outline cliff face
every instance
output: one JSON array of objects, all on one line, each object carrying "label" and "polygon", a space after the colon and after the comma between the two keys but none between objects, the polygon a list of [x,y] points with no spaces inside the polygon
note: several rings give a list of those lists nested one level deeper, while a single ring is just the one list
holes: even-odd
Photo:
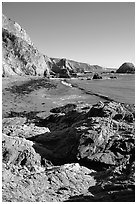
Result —
[{"label": "cliff face", "polygon": [[[101,72],[106,70],[102,67],[97,65],[91,65],[86,63],[78,62],[73,60],[65,59],[51,58],[52,62],[53,62],[58,65],[59,64],[61,64],[61,61],[64,60],[65,64],[65,66],[70,73],[70,75],[76,73],[92,72],[94,73],[95,72]],[[53,70],[54,72],[54,67]]]},{"label": "cliff face", "polygon": [[105,70],[101,67],[96,65],[90,65],[86,63],[82,63],[67,59],[64,59],[50,58],[40,53],[38,50],[31,41],[30,37],[28,35],[24,29],[17,23],[9,19],[5,16],[3,14],[2,19],[2,60],[3,72],[3,76],[18,75],[40,75],[49,76],[50,74],[54,75],[58,77],[68,78],[72,76],[76,76],[76,73],[91,72],[99,72]]},{"label": "cliff face", "polygon": [[2,56],[3,76],[18,75],[43,75],[48,76],[49,74],[49,69],[44,57],[34,46],[24,29],[22,29],[20,25],[13,21],[12,21],[5,16],[3,14],[2,19]]}]

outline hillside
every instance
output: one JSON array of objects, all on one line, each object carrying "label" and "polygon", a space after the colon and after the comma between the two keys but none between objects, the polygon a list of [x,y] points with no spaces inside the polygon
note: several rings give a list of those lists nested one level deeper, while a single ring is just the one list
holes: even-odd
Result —
[{"label": "hillside", "polygon": [[35,76],[39,75],[43,76],[49,76],[50,74],[53,76],[63,78],[69,78],[72,76],[76,76],[78,72],[79,73],[90,72],[101,72],[106,70],[100,66],[96,65],[90,65],[86,63],[78,62],[71,60],[67,59],[51,58],[39,52],[38,50],[31,41],[30,37],[29,36],[26,32],[19,24],[15,22],[3,15],[2,18],[2,58],[3,76],[18,75],[31,75]]},{"label": "hillside", "polygon": [[[65,59],[66,61],[66,66],[67,66],[69,70],[74,70],[72,71],[76,73],[91,72],[101,72],[106,70],[102,67],[97,65],[91,65],[86,63],[74,61],[75,60]],[[58,58],[52,58],[50,59],[56,63],[57,63],[61,60]]]},{"label": "hillside", "polygon": [[7,18],[7,17],[3,15],[2,18],[2,58],[3,76],[18,75],[42,75],[45,73],[46,76],[50,75],[49,74],[49,70],[44,57],[34,46],[26,32],[19,24]]}]

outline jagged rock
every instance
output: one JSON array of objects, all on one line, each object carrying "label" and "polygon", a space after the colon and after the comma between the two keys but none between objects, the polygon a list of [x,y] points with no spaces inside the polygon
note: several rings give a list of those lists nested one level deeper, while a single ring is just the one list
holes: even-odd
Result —
[{"label": "jagged rock", "polygon": [[50,110],[50,112],[55,113],[65,113],[65,114],[75,109],[77,106],[76,104],[67,104],[67,105],[60,107],[55,108]]},{"label": "jagged rock", "polygon": [[[87,112],[77,112],[77,109],[73,111],[67,112],[63,112],[63,116],[61,113],[49,116],[46,120],[43,120],[43,126],[45,124],[52,132],[35,136],[29,139],[36,142],[37,144],[34,148],[44,157],[48,159],[50,158],[53,163],[57,164],[61,162],[68,162],[78,160],[84,163],[84,165],[90,165],[92,168],[92,164],[96,168],[102,168],[106,167],[113,165],[118,165],[120,162],[125,160],[125,156],[129,155],[130,158],[133,154],[134,142],[134,128],[133,121],[130,123],[124,119],[125,113],[127,113],[127,109],[119,103],[113,102],[100,102],[94,106]],[[128,152],[126,150],[128,145],[131,145],[132,151]],[[127,137],[122,135],[128,133],[129,130],[131,136]],[[122,115],[122,118],[117,118],[118,113]],[[63,108],[57,110],[62,112]],[[37,145],[42,143],[42,147]],[[120,120],[122,122],[117,122]]]},{"label": "jagged rock", "polygon": [[120,69],[117,69],[116,73],[129,73],[134,74],[135,72],[135,66],[131,63],[126,63],[128,62],[124,63],[118,68]]},{"label": "jagged rock", "polygon": [[134,118],[134,110],[132,110],[132,112],[128,110],[125,106],[119,103],[115,102],[104,102],[104,103],[100,101],[100,102],[94,105],[93,106],[88,113],[88,116],[95,117],[110,117],[114,119],[115,120],[126,120],[128,122],[133,122]]},{"label": "jagged rock", "polygon": [[135,192],[134,173],[134,168],[135,164],[133,163],[131,164],[125,168],[124,168],[121,166],[117,167],[113,167],[106,171],[95,172],[91,173],[94,178],[96,178],[96,185],[89,188],[88,190],[91,194],[92,195],[85,194],[87,195],[82,195],[71,197],[66,201],[73,202],[99,202],[134,202],[135,200]]},{"label": "jagged rock", "polygon": [[11,118],[4,118],[2,122],[3,122],[2,128],[3,133],[9,136],[16,137],[28,138],[36,135],[41,134],[48,132],[50,132],[50,130],[48,128],[44,127],[39,127],[37,126],[33,123],[27,123],[27,118],[18,117],[15,117]]},{"label": "jagged rock", "polygon": [[2,197],[4,202],[22,202],[20,201],[27,202],[37,202],[43,201],[47,202],[54,201],[63,201],[67,199],[71,196],[78,195],[84,192],[87,192],[89,187],[95,185],[96,181],[93,176],[89,176],[93,171],[74,163],[75,164],[67,164],[59,166],[54,166],[46,160],[36,153],[33,147],[33,142],[18,137],[14,138],[10,136],[3,135],[2,145],[3,155],[3,165],[2,180],[3,184],[2,193]]},{"label": "jagged rock", "polygon": [[9,169],[5,169],[8,167],[3,168],[3,190],[2,194],[3,200],[5,202],[11,201],[9,202],[22,202],[20,201],[27,202],[47,202],[56,201],[54,202],[64,201],[68,199],[72,196],[82,194],[88,191],[88,187],[96,185],[96,181],[93,176],[90,176],[89,173],[83,171],[83,168],[80,166],[77,170],[75,167],[75,163],[73,168],[72,164],[66,168],[65,166],[57,167],[52,167],[48,169],[43,172],[37,172],[31,173],[24,170],[23,168],[21,172],[17,167],[15,171],[15,166]]},{"label": "jagged rock", "polygon": [[[58,109],[58,113],[54,114],[43,121],[42,126],[51,127],[49,132],[42,134],[35,134],[32,129],[33,135],[32,137],[28,137],[29,141],[24,138],[17,137],[18,135],[12,126],[16,126],[17,127],[26,125],[31,127],[31,124],[27,124],[25,119],[21,119],[13,118],[8,121],[8,119],[4,121],[5,127],[9,125],[15,132],[14,137],[12,137],[12,130],[9,136],[3,135],[3,201],[46,201],[44,202],[53,201],[117,201],[134,200],[134,169],[133,165],[135,160],[135,141],[134,118],[132,114],[133,120],[130,120],[130,116],[127,120],[124,117],[133,113],[134,109],[122,104],[114,102],[101,102],[93,106],[87,111],[79,111],[77,107],[73,110],[66,109],[67,105]],[[115,118],[116,114],[121,114],[123,118],[119,120],[119,118]],[[101,112],[101,116],[97,110],[98,108]],[[73,164],[68,164],[71,162],[76,162]],[[127,198],[126,193],[130,196]],[[42,121],[40,121],[40,126]],[[24,135],[26,134],[24,130]]]},{"label": "jagged rock", "polygon": [[41,75],[43,76],[45,72],[47,77],[48,75],[49,77],[49,69],[46,63],[44,56],[35,48],[26,32],[20,26],[20,25],[15,22],[12,21],[5,16],[3,14],[2,37],[2,44],[3,48],[2,51],[3,57],[2,55],[3,69],[3,76],[18,75]]},{"label": "jagged rock", "polygon": [[61,59],[60,61],[56,63],[54,61],[51,65],[51,71],[56,74],[59,78],[70,78],[70,73],[68,67],[66,67],[66,59]]},{"label": "jagged rock", "polygon": [[32,146],[33,146],[33,142],[29,141],[25,140],[27,139],[21,138],[8,136],[4,134],[3,134],[2,138],[2,142],[3,158],[3,162],[9,165],[11,164],[23,166],[25,165],[27,168],[31,170],[32,167],[36,167],[34,166],[36,165],[40,166],[41,164],[41,158],[39,154],[37,154]]}]

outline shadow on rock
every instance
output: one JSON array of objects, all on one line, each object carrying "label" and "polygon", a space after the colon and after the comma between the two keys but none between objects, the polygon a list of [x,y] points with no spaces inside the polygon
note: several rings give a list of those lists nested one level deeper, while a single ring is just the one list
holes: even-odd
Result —
[{"label": "shadow on rock", "polygon": [[34,120],[38,119],[40,118],[36,115],[43,112],[46,112],[44,111],[34,111],[26,112],[28,111],[18,112],[10,111],[8,114],[7,112],[5,116],[4,114],[4,118],[9,118],[20,117],[24,117],[28,120],[29,120],[33,121],[31,120],[36,121]]},{"label": "shadow on rock", "polygon": [[89,196],[85,195],[86,196],[82,195],[76,196],[71,197],[67,200],[64,202],[135,202],[135,191],[131,189],[126,189],[117,191],[117,190],[116,188],[116,192],[111,192],[113,193],[107,192],[105,192],[105,190],[100,191],[97,195],[93,195]]}]

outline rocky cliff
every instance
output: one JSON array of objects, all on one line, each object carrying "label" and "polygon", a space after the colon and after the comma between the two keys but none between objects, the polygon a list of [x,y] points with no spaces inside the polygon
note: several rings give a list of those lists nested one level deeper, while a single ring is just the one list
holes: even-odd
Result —
[{"label": "rocky cliff", "polygon": [[17,23],[15,22],[3,15],[2,18],[2,60],[3,72],[3,76],[18,75],[41,75],[48,76],[50,75],[62,78],[69,78],[73,76],[74,76],[75,78],[77,73],[92,72],[100,72],[105,70],[101,67],[97,65],[90,65],[86,63],[77,62],[72,60],[67,59],[49,58],[48,56],[44,55],[38,51],[38,50],[31,41],[30,37],[28,35],[24,29]]},{"label": "rocky cliff", "polygon": [[58,65],[58,63],[59,65],[61,61],[64,60],[64,63],[66,68],[70,74],[70,75],[74,75],[76,73],[87,73],[102,72],[106,70],[102,67],[97,65],[92,65],[85,63],[79,62],[73,61],[75,60],[63,59],[55,58],[51,58],[52,62],[53,62]]},{"label": "rocky cliff", "polygon": [[48,76],[49,74],[49,69],[44,57],[33,44],[24,29],[17,23],[9,19],[5,16],[3,14],[2,19],[2,58],[3,76],[16,75],[43,75]]}]

